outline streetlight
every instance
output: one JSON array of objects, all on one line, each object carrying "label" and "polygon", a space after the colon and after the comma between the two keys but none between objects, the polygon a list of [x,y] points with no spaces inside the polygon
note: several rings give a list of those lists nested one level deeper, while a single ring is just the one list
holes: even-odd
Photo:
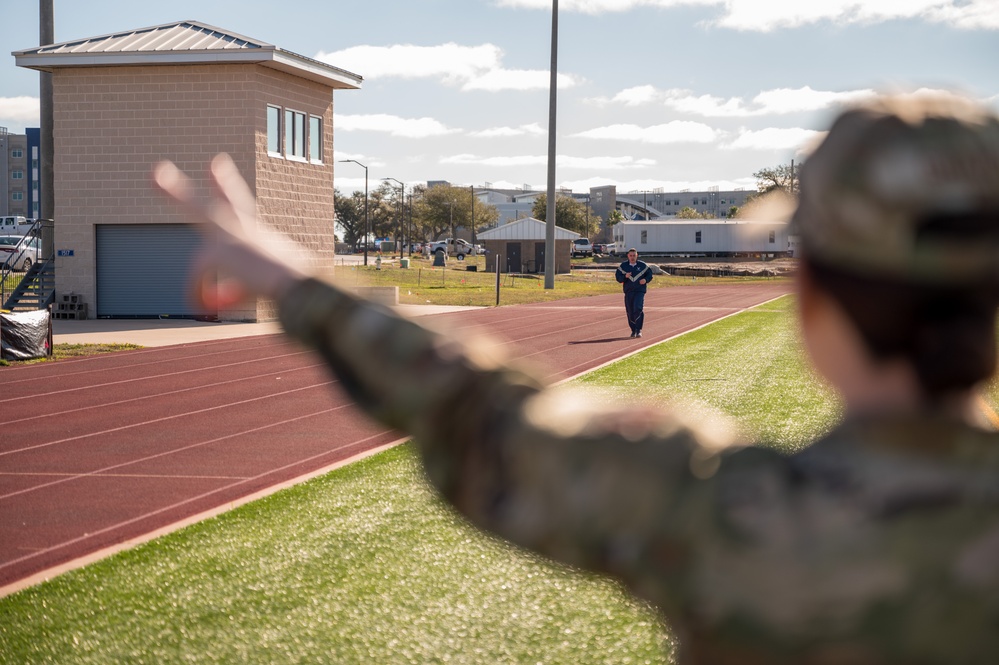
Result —
[{"label": "streetlight", "polygon": [[476,240],[476,227],[474,219],[474,211],[475,207],[474,204],[475,198],[474,185],[470,185],[471,202],[470,215],[471,237],[471,241],[474,247]]},{"label": "streetlight", "polygon": [[368,242],[370,234],[368,212],[368,167],[353,159],[345,159],[340,162],[350,162],[360,165],[365,171],[365,208],[364,212],[365,216],[364,258],[364,265],[368,266]]},{"label": "streetlight", "polygon": [[[402,231],[405,212],[405,184],[394,178],[382,178],[383,181],[390,180],[399,184],[401,192],[400,205],[400,218],[398,228],[398,235],[400,243],[404,243],[404,240]],[[402,258],[403,246],[400,244],[399,251],[399,257]]]}]

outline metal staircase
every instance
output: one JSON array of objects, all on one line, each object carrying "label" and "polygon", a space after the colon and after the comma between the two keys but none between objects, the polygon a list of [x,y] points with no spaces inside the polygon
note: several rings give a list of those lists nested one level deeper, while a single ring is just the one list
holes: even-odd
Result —
[{"label": "metal staircase", "polygon": [[[12,312],[45,309],[55,301],[55,267],[53,258],[43,259],[35,249],[34,260],[29,269],[17,281],[12,259],[9,259],[0,266],[0,308]],[[40,238],[43,224],[52,226],[52,220],[37,220],[28,228],[17,227],[17,234],[25,236],[22,244],[32,239]],[[25,254],[29,255],[30,249],[24,249]],[[11,256],[18,256],[16,252]]]},{"label": "metal staircase", "polygon": [[[54,302],[55,296],[55,269],[54,262],[52,258],[34,263],[8,295],[4,289],[0,289],[0,293],[3,297],[3,309],[13,312],[22,311],[29,311],[46,308]],[[8,280],[9,270],[4,270],[0,275],[0,283],[6,284]]]}]

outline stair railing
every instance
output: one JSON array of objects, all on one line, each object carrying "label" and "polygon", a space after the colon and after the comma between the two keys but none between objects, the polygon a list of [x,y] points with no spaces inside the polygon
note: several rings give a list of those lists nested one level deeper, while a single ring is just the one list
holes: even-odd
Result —
[{"label": "stair railing", "polygon": [[[15,247],[14,252],[7,257],[0,268],[0,303],[6,303],[9,294],[19,286],[20,282],[29,275],[27,270],[22,278],[8,290],[8,284],[13,281],[11,277],[17,268],[23,264],[22,248],[27,255],[33,255],[33,264],[37,264],[40,260],[47,261],[52,257],[41,257],[41,233],[43,222],[51,224],[52,220],[37,219],[30,227],[19,226],[17,234],[24,230],[22,238]],[[32,239],[38,241],[33,243]]]}]

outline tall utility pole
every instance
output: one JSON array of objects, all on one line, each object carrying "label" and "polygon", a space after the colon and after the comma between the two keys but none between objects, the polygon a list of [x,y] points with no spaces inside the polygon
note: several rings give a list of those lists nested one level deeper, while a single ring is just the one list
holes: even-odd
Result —
[{"label": "tall utility pole", "polygon": [[558,30],[558,0],[553,0],[552,13],[551,59],[550,70],[550,97],[548,139],[547,197],[546,220],[545,265],[544,289],[554,289],[554,280],[556,263],[555,257],[556,196],[555,191],[556,167],[556,112],[557,90],[557,52]]},{"label": "tall utility pole", "polygon": [[399,257],[401,260],[403,249],[404,249],[403,226],[405,222],[405,185],[401,181],[394,178],[382,178],[383,181],[392,180],[400,185],[400,214],[398,226],[399,248]]},{"label": "tall utility pole", "polygon": [[368,245],[370,233],[368,206],[368,167],[353,159],[339,160],[342,162],[349,162],[354,163],[362,167],[365,172],[365,197],[364,216],[365,224],[364,247],[364,265],[368,266]]},{"label": "tall utility pole", "polygon": [[470,208],[471,242],[474,245],[476,241],[476,227],[474,217],[475,200],[474,185],[470,185],[471,200],[470,203],[471,207]]},{"label": "tall utility pole", "polygon": [[[42,71],[39,75],[40,87],[40,203],[39,217],[44,220],[54,220],[54,122],[52,77],[51,73]],[[54,19],[53,0],[39,0],[39,46],[54,44]],[[51,259],[54,255],[54,222],[44,221],[42,225],[42,255]]]}]

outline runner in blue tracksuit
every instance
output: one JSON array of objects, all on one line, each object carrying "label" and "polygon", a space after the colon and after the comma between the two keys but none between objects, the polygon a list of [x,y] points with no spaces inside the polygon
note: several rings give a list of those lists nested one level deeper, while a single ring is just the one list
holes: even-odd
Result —
[{"label": "runner in blue tracksuit", "polygon": [[647,289],[647,283],[653,279],[652,271],[647,264],[639,260],[637,250],[632,248],[627,251],[628,260],[621,263],[616,272],[616,278],[618,282],[623,284],[626,311],[632,338],[642,337],[642,330],[644,322],[644,300]]}]

